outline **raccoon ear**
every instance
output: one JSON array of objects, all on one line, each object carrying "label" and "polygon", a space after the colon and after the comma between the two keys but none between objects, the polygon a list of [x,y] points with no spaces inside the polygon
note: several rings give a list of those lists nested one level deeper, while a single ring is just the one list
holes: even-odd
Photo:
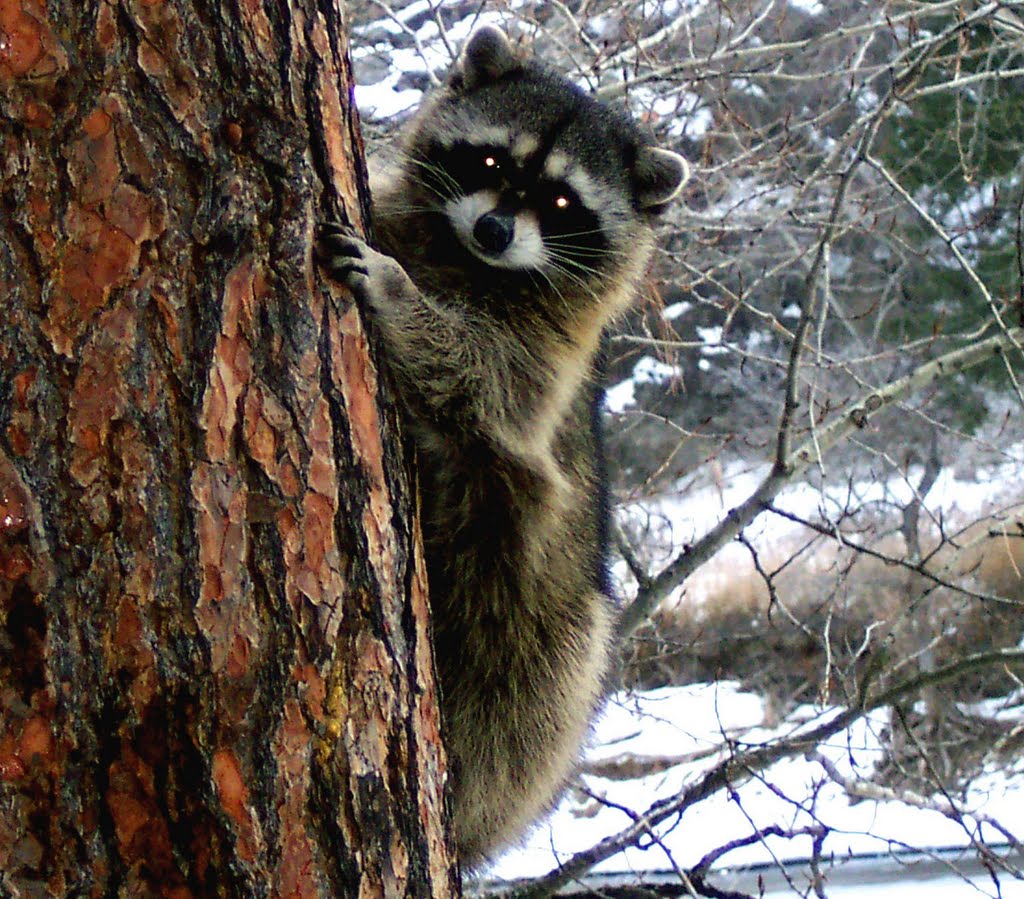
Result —
[{"label": "raccoon ear", "polygon": [[651,146],[641,146],[638,151],[634,168],[634,178],[637,200],[641,208],[647,209],[664,205],[677,196],[690,177],[690,166],[682,156],[674,152]]},{"label": "raccoon ear", "polygon": [[521,65],[507,36],[497,26],[485,25],[476,30],[467,40],[455,65],[452,82],[453,86],[466,90],[497,79]]}]

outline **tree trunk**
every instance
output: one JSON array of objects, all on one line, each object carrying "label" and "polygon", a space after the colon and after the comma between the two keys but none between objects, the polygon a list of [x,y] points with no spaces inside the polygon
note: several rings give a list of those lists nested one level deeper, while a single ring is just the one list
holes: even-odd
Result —
[{"label": "tree trunk", "polygon": [[392,405],[373,365],[358,312],[319,278],[310,250],[315,220],[338,215],[334,188],[350,221],[365,223],[367,206],[341,18],[331,2],[220,3],[215,0],[0,0],[0,824],[0,894],[19,896],[446,896],[459,891],[450,836],[443,825],[443,757],[427,627],[425,582]]}]

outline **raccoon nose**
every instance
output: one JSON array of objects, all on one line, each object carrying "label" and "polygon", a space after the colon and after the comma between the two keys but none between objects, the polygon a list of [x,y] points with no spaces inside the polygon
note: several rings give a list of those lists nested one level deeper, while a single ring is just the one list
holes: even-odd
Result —
[{"label": "raccoon nose", "polygon": [[474,228],[473,234],[476,241],[485,251],[495,254],[501,254],[511,243],[513,238],[515,221],[513,216],[492,212],[485,214],[478,219]]}]

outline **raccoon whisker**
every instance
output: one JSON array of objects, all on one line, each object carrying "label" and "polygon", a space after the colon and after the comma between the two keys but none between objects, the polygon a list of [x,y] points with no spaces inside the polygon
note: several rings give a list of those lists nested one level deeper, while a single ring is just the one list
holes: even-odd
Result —
[{"label": "raccoon whisker", "polygon": [[539,275],[546,283],[549,290],[544,293],[550,292],[558,300],[570,319],[575,318],[574,310],[572,305],[568,300],[563,292],[547,273],[541,269],[536,269],[531,271],[531,280],[536,284],[536,279],[533,274]]},{"label": "raccoon whisker", "polygon": [[548,251],[563,259],[576,261],[583,264],[597,264],[606,261],[613,261],[617,258],[622,258],[624,254],[605,251],[598,251],[587,248],[557,245],[549,242],[547,245]]},{"label": "raccoon whisker", "polygon": [[557,236],[546,236],[546,243],[567,248],[576,248],[589,250],[593,252],[614,252],[607,247],[592,246],[570,238],[576,235],[559,235]]},{"label": "raccoon whisker", "polygon": [[455,178],[440,166],[425,160],[409,156],[410,162],[422,170],[425,176],[425,184],[429,187],[443,200],[448,200],[461,193],[461,189]]},{"label": "raccoon whisker", "polygon": [[[592,297],[597,297],[599,293],[596,288],[600,282],[599,278],[592,277],[599,274],[596,269],[583,268],[582,273],[576,272],[558,260],[551,258],[548,262],[548,266],[586,295]],[[592,276],[588,279],[587,275]]]},{"label": "raccoon whisker", "polygon": [[417,204],[409,203],[405,204],[389,203],[387,207],[387,215],[393,215],[408,216],[421,214],[436,213],[440,211],[436,207],[425,204]]},{"label": "raccoon whisker", "polygon": [[[598,273],[598,266],[590,264],[594,259],[580,258],[576,250],[547,243],[545,246],[549,258],[587,270],[594,273]],[[601,254],[597,259],[605,258],[605,254]]]},{"label": "raccoon whisker", "polygon": [[589,267],[572,263],[572,261],[552,256],[549,256],[548,265],[562,275],[570,279],[575,283],[582,287],[588,286],[588,276],[593,276],[598,274],[597,270]]},{"label": "raccoon whisker", "polygon": [[405,160],[411,168],[415,167],[422,171],[417,183],[439,199],[443,203],[458,195],[461,191],[456,181],[445,171],[437,165],[405,153],[399,154],[399,158]]},{"label": "raccoon whisker", "polygon": [[[586,270],[581,274],[557,262],[553,261],[548,265],[560,278],[564,282],[572,286],[572,290],[577,297],[576,304],[566,304],[571,317],[577,317],[579,313],[578,299],[584,297],[599,305],[602,303],[604,292],[604,282],[600,272],[593,270]],[[558,290],[560,296],[562,291]]]},{"label": "raccoon whisker", "polygon": [[549,247],[548,262],[567,275],[571,273],[576,274],[580,279],[579,283],[584,284],[584,276],[599,276],[603,274],[601,270],[563,253],[551,252]]},{"label": "raccoon whisker", "polygon": [[601,228],[594,228],[572,232],[559,232],[556,238],[552,238],[557,240],[567,238],[585,236],[596,234],[604,234],[605,230]]},{"label": "raccoon whisker", "polygon": [[442,205],[446,203],[458,195],[457,191],[451,191],[446,184],[438,178],[433,179],[425,177],[421,183]]},{"label": "raccoon whisker", "polygon": [[607,248],[598,248],[567,242],[558,238],[549,238],[545,240],[546,247],[553,248],[561,252],[569,252],[573,255],[580,256],[586,256],[598,259],[630,256],[629,252],[625,250],[618,250]]},{"label": "raccoon whisker", "polygon": [[569,242],[563,242],[555,240],[547,239],[545,245],[563,255],[568,255],[598,259],[608,259],[613,260],[621,257],[630,255],[627,249],[598,248]]}]

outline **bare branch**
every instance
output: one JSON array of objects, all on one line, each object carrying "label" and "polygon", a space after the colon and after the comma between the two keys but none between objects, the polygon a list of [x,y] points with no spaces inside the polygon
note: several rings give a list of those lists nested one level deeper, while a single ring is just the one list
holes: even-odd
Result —
[{"label": "bare branch", "polygon": [[811,751],[825,740],[845,729],[869,711],[890,705],[919,691],[922,687],[956,678],[971,670],[1024,661],[1024,650],[1001,650],[971,655],[923,675],[910,678],[874,695],[870,695],[870,685],[865,682],[860,703],[836,712],[817,726],[795,733],[787,738],[731,754],[676,795],[659,800],[637,816],[632,824],[618,833],[603,840],[590,849],[576,854],[547,875],[524,884],[514,884],[490,895],[514,897],[518,899],[537,899],[552,895],[560,888],[578,879],[600,862],[630,846],[661,823],[684,812],[720,790],[733,788],[756,772],[761,771],[778,761]]},{"label": "bare branch", "polygon": [[801,445],[776,463],[748,499],[728,512],[724,519],[694,545],[685,551],[650,581],[648,588],[639,592],[633,602],[622,614],[619,629],[623,637],[632,632],[664,598],[728,542],[732,540],[760,514],[769,508],[772,501],[782,488],[840,441],[866,426],[875,414],[937,380],[955,375],[992,358],[997,358],[1018,345],[1024,334],[1023,329],[1011,329],[1009,333],[996,335],[985,340],[953,351],[921,366],[909,375],[859,399],[850,411],[817,430],[814,439]]}]

